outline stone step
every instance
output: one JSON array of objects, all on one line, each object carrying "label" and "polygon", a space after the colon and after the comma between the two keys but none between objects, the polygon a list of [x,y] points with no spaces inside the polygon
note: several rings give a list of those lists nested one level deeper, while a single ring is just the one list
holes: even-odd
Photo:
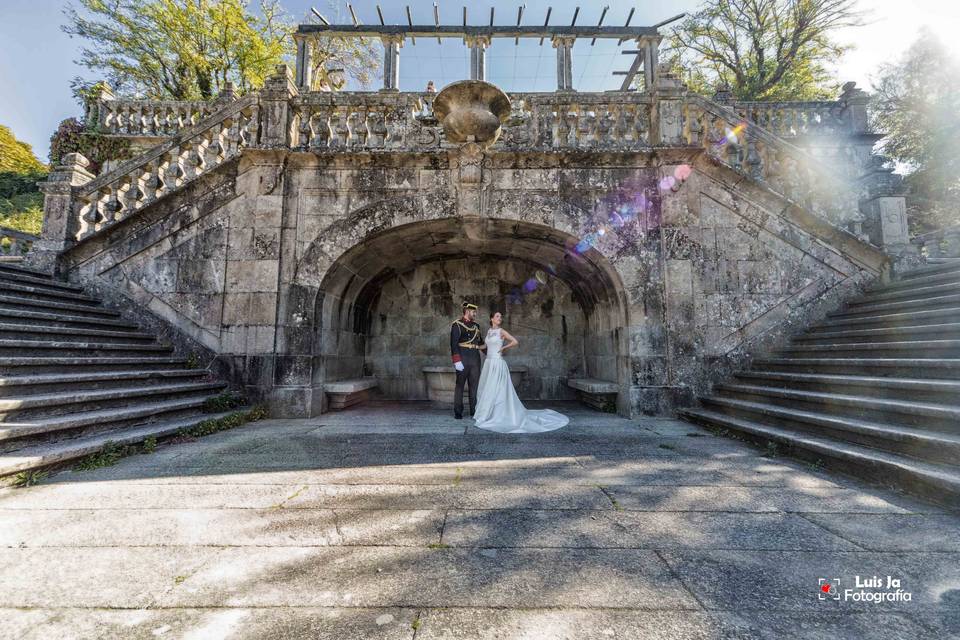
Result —
[{"label": "stone step", "polygon": [[0,281],[9,282],[15,284],[24,284],[54,291],[63,291],[75,293],[83,293],[82,287],[47,277],[40,277],[32,275],[11,273],[0,270]]},{"label": "stone step", "polygon": [[119,331],[99,329],[54,326],[43,324],[27,324],[4,322],[0,322],[0,339],[12,338],[17,339],[68,340],[73,337],[82,336],[86,337],[92,342],[109,342],[118,344],[122,343],[126,344],[148,342],[155,342],[155,336],[139,331]]},{"label": "stone step", "polygon": [[139,330],[139,325],[124,320],[104,317],[88,317],[50,311],[34,311],[18,308],[0,307],[0,321],[7,321],[14,319],[21,321],[28,320],[40,322],[49,326],[97,328],[102,327],[109,327],[113,330]]},{"label": "stone step", "polygon": [[882,293],[905,290],[925,286],[952,283],[960,287],[960,270],[918,276],[907,280],[894,280],[890,282],[881,284],[875,284],[867,288],[865,293],[869,294],[876,293]]},{"label": "stone step", "polygon": [[947,261],[937,264],[931,264],[914,268],[897,275],[896,280],[901,281],[913,280],[935,274],[941,274],[956,271],[960,271],[960,261]]},{"label": "stone step", "polygon": [[955,509],[960,507],[960,472],[950,466],[934,464],[859,445],[839,441],[825,437],[813,436],[741,418],[736,418],[704,409],[685,409],[680,412],[681,416],[697,423],[732,430],[741,434],[758,443],[770,441],[788,447],[794,454],[811,461],[823,461],[829,468],[886,485],[891,483],[934,502]]},{"label": "stone step", "polygon": [[797,336],[792,340],[796,343],[812,343],[849,342],[892,341],[932,339],[945,339],[960,338],[960,322],[948,323],[867,329],[849,329],[830,331],[810,332]]},{"label": "stone step", "polygon": [[880,315],[886,313],[934,310],[960,306],[960,293],[913,300],[898,301],[859,305],[847,308],[841,311],[828,313],[827,316],[832,319],[841,319]]},{"label": "stone step", "polygon": [[917,458],[955,466],[960,460],[960,437],[952,434],[924,431],[886,423],[873,422],[818,412],[805,411],[762,403],[715,397],[708,397],[701,400],[705,408],[730,416],[754,420],[773,426],[817,436],[823,436]]},{"label": "stone step", "polygon": [[919,402],[896,399],[872,398],[853,394],[833,393],[757,385],[724,383],[716,386],[714,395],[761,402],[805,410],[828,411],[837,415],[896,423],[927,430],[938,431],[955,430],[960,421],[960,406],[928,402]]},{"label": "stone step", "polygon": [[853,394],[863,397],[925,401],[960,406],[960,380],[945,380],[924,378],[882,377],[855,375],[810,374],[785,371],[742,371],[734,374],[736,378],[767,386],[781,385],[785,388]]},{"label": "stone step", "polygon": [[960,307],[948,307],[946,308],[923,311],[911,311],[900,313],[893,313],[825,321],[814,326],[807,332],[816,333],[849,329],[853,330],[880,327],[919,326],[930,324],[938,324],[960,318]]},{"label": "stone step", "polygon": [[4,397],[0,399],[0,425],[15,424],[50,416],[123,405],[134,399],[159,396],[168,399],[198,394],[210,395],[212,392],[222,390],[226,385],[221,382],[197,382],[186,381],[169,383],[132,386],[128,385],[104,389],[70,390],[51,393]]},{"label": "stone step", "polygon": [[181,429],[188,429],[206,420],[215,420],[228,416],[230,412],[211,414],[195,414],[185,417],[176,417],[152,422],[121,430],[101,432],[80,437],[36,445],[0,455],[0,477],[61,464],[82,458],[102,450],[108,442],[121,446],[138,444],[151,437],[159,439],[177,434]]},{"label": "stone step", "polygon": [[125,369],[134,366],[140,369],[157,369],[186,368],[187,361],[181,357],[163,356],[138,357],[124,356],[89,356],[85,357],[69,356],[46,356],[0,357],[0,375],[13,374],[20,375],[34,373],[53,373],[67,371],[112,371]]},{"label": "stone step", "polygon": [[134,427],[156,419],[178,418],[201,415],[205,401],[211,396],[189,396],[191,397],[141,402],[131,402],[127,406],[93,410],[43,418],[33,421],[10,424],[0,424],[0,451],[16,451],[58,438],[83,436],[106,431]]},{"label": "stone step", "polygon": [[751,367],[756,370],[787,370],[804,373],[846,373],[858,375],[899,376],[903,377],[949,379],[960,379],[960,359],[920,358],[875,358],[871,357],[851,358],[830,357],[826,356],[814,358],[760,358],[752,360]]},{"label": "stone step", "polygon": [[146,355],[159,353],[172,352],[172,346],[156,344],[117,344],[81,341],[27,340],[0,339],[0,360],[9,357],[39,355],[43,352],[56,351],[56,355],[65,356],[89,356],[101,354]]},{"label": "stone step", "polygon": [[53,310],[59,313],[68,312],[77,315],[93,317],[119,318],[121,314],[116,311],[102,307],[98,307],[60,302],[33,299],[20,296],[0,293],[0,306],[9,309],[18,309],[48,311]]},{"label": "stone step", "polygon": [[61,392],[65,390],[74,391],[89,389],[112,388],[121,385],[129,386],[131,382],[138,382],[160,384],[171,380],[186,379],[201,379],[210,375],[208,371],[197,369],[139,369],[120,368],[112,371],[84,371],[68,370],[55,373],[43,373],[0,376],[0,398],[17,395],[23,395],[35,393],[48,393],[55,389]]},{"label": "stone step", "polygon": [[9,282],[0,280],[0,291],[7,295],[14,294],[22,298],[33,299],[44,301],[63,302],[74,304],[97,306],[102,303],[99,299],[77,293],[62,291],[55,291],[32,285]]},{"label": "stone step", "polygon": [[950,283],[925,286],[910,287],[889,291],[868,293],[848,301],[848,308],[853,308],[863,305],[871,305],[884,302],[915,300],[924,300],[935,297],[960,293],[960,284],[951,281]]},{"label": "stone step", "polygon": [[16,261],[14,262],[4,262],[0,263],[0,272],[39,278],[51,281],[54,280],[53,275],[49,273],[29,269],[24,267],[18,263],[22,261]]},{"label": "stone step", "polygon": [[960,355],[960,340],[923,340],[916,341],[863,342],[854,344],[837,343],[821,344],[792,344],[780,351],[782,356],[810,356],[816,354],[829,354],[834,357],[853,356],[885,357],[889,355],[896,358],[896,354],[905,354],[917,357],[942,357],[953,358]]}]

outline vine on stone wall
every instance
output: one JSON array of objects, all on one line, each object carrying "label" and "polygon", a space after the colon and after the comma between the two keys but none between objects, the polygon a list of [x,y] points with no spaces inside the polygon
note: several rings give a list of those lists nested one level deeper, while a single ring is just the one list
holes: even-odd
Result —
[{"label": "vine on stone wall", "polygon": [[61,122],[57,130],[51,138],[50,157],[52,165],[57,165],[65,154],[75,152],[82,153],[91,163],[90,170],[95,174],[99,173],[102,166],[106,161],[128,159],[130,150],[130,140],[106,136],[98,132],[95,127],[88,126],[75,118],[69,118]]}]

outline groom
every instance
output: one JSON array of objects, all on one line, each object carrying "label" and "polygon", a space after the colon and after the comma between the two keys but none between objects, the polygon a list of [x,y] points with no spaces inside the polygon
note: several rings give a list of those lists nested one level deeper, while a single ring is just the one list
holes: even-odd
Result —
[{"label": "groom", "polygon": [[456,384],[454,394],[454,415],[456,419],[462,419],[463,413],[463,394],[465,382],[469,385],[470,403],[471,416],[475,412],[481,365],[480,350],[486,348],[480,332],[480,328],[475,319],[478,308],[474,303],[462,302],[462,317],[452,323],[450,337],[451,353],[454,366],[456,370]]}]

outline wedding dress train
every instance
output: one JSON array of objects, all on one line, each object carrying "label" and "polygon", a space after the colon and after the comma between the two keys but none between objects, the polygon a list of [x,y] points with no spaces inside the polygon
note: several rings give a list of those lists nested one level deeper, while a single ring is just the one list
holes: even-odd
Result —
[{"label": "wedding dress train", "polygon": [[510,377],[509,366],[500,353],[503,341],[500,329],[489,329],[485,339],[486,357],[482,367],[478,388],[478,399],[474,416],[476,427],[502,433],[533,433],[550,431],[564,427],[570,421],[567,417],[553,410],[527,410],[518,397]]}]

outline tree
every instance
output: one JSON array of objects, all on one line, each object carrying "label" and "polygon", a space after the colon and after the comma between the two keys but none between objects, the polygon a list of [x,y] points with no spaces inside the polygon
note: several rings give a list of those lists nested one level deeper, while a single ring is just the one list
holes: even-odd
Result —
[{"label": "tree", "polygon": [[871,113],[874,129],[887,135],[881,143],[883,153],[898,163],[905,173],[905,181],[909,189],[908,206],[914,233],[960,223],[960,149],[957,141],[960,137],[960,63],[933,33],[924,29],[916,41],[897,62],[881,65],[875,84]]},{"label": "tree", "polygon": [[80,9],[71,3],[64,11],[67,21],[62,29],[69,35],[83,38],[86,43],[77,62],[86,68],[107,74],[107,79],[118,91],[137,92],[154,99],[209,99],[218,93],[228,81],[234,83],[241,93],[259,85],[283,58],[289,33],[277,0],[259,0],[259,16],[250,11],[248,0],[78,0]]},{"label": "tree", "polygon": [[837,90],[836,81],[827,67],[847,50],[832,37],[839,28],[862,24],[862,15],[854,9],[856,0],[706,0],[701,8],[672,30],[666,50],[667,59],[694,90],[708,95],[728,87],[738,100],[806,100],[832,97]]},{"label": "tree", "polygon": [[30,233],[39,233],[42,220],[42,210],[43,196],[36,185],[37,181],[42,180],[47,172],[47,167],[35,157],[29,144],[19,141],[8,127],[0,125],[0,227],[7,227]]}]

